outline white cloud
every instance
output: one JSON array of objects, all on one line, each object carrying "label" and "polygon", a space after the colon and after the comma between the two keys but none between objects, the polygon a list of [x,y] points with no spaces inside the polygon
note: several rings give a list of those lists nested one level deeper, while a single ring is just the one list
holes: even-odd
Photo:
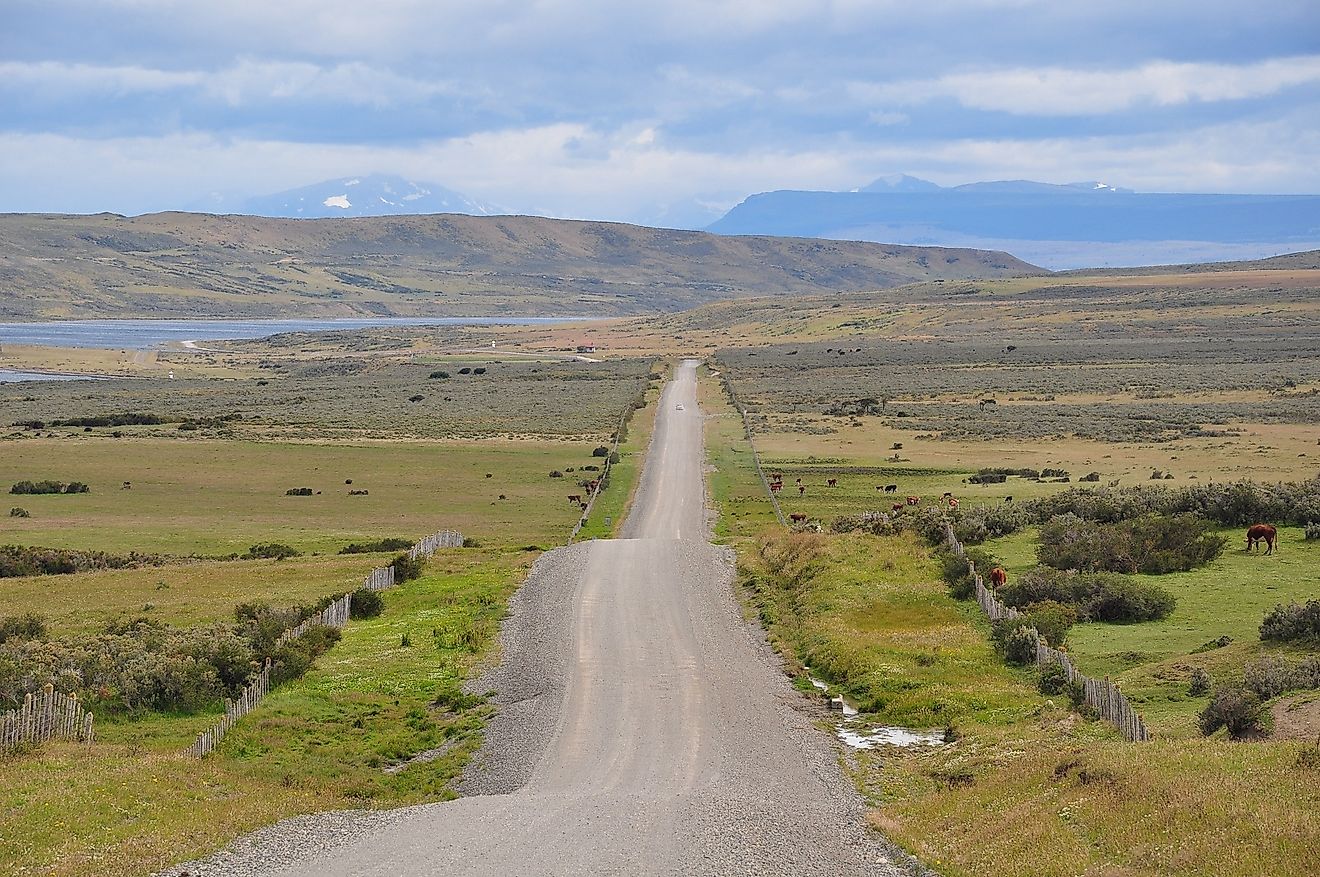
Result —
[{"label": "white cloud", "polygon": [[1084,70],[1056,67],[1003,69],[950,74],[932,79],[874,83],[852,83],[848,90],[859,100],[911,106],[939,98],[953,98],[965,107],[1025,115],[1074,116],[1113,113],[1141,106],[1171,106],[1196,102],[1214,102],[1263,97],[1292,87],[1320,83],[1320,55],[1309,55],[1238,65],[1157,61],[1122,70]]}]

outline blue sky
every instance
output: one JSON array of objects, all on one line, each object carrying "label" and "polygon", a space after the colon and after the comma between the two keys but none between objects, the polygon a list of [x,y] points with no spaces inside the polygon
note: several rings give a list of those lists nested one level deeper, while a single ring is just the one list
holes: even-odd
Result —
[{"label": "blue sky", "polygon": [[196,0],[0,0],[0,211],[136,212],[203,207],[339,176],[383,172],[436,182],[520,213],[643,221],[719,212],[749,193],[780,188],[850,189],[886,173],[906,172],[948,185],[983,179],[1099,180],[1144,191],[1320,193],[1320,5],[1312,0],[1237,2],[1162,0],[927,0],[923,3],[856,0],[668,0],[662,3],[585,0],[446,2],[442,0]]}]

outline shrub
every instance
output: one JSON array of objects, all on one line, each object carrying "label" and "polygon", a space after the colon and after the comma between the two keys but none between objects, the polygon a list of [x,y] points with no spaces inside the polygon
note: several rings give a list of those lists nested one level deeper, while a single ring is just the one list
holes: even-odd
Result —
[{"label": "shrub", "polygon": [[1320,640],[1320,600],[1308,600],[1304,606],[1291,601],[1288,605],[1278,604],[1264,618],[1260,626],[1260,638],[1264,640],[1285,641],[1299,641]]},{"label": "shrub", "polygon": [[386,537],[377,540],[350,544],[340,549],[339,554],[355,554],[394,551],[410,548],[413,543],[411,539],[400,537]]},{"label": "shrub", "polygon": [[964,600],[969,599],[975,595],[975,585],[973,576],[970,572],[966,558],[946,549],[938,553],[941,567],[941,574],[949,590],[950,595],[955,599]]},{"label": "shrub", "polygon": [[472,370],[473,375],[484,375],[488,370],[484,367],[477,367]]},{"label": "shrub", "polygon": [[1055,662],[1051,662],[1041,667],[1038,682],[1038,688],[1041,693],[1047,695],[1059,695],[1068,691],[1069,683],[1067,672],[1061,664]]},{"label": "shrub", "polygon": [[[464,537],[462,544],[462,548],[477,548],[481,547],[481,542],[475,538],[471,537]],[[540,550],[539,548],[533,547],[529,550]]]},{"label": "shrub", "polygon": [[408,401],[414,403],[420,402],[424,400],[424,396],[420,394],[415,394],[410,396]]},{"label": "shrub", "polygon": [[564,478],[564,473],[559,470],[552,470],[549,474],[549,478]]},{"label": "shrub", "polygon": [[86,483],[74,481],[70,483],[64,488],[63,492],[67,494],[90,493],[90,488]]},{"label": "shrub", "polygon": [[14,507],[10,509],[9,517],[18,518],[30,518],[31,516],[29,511],[20,507]]},{"label": "shrub", "polygon": [[470,367],[463,367],[458,370],[458,374],[464,375],[468,375],[472,371]]},{"label": "shrub", "polygon": [[1171,612],[1176,602],[1172,594],[1157,585],[1111,573],[1089,573],[1057,570],[1039,565],[998,590],[999,598],[1009,605],[1021,609],[1035,603],[1052,601],[1074,607],[1081,621],[1132,622],[1164,618]]},{"label": "shrub", "polygon": [[313,489],[308,487],[301,487],[299,488],[293,488],[286,490],[285,495],[288,496],[312,496],[314,493]]},{"label": "shrub", "polygon": [[1029,604],[1026,608],[1026,615],[1030,622],[1050,645],[1057,647],[1064,645],[1069,630],[1080,619],[1077,610],[1072,606],[1052,600],[1048,600]]},{"label": "shrub", "polygon": [[1212,679],[1208,671],[1201,667],[1197,667],[1192,670],[1189,683],[1188,694],[1191,696],[1201,696],[1207,693],[1211,689]]},{"label": "shrub", "polygon": [[364,587],[358,589],[352,593],[352,598],[350,602],[350,617],[356,619],[367,619],[379,616],[384,608],[384,600],[380,592]]},{"label": "shrub", "polygon": [[1250,662],[1244,670],[1243,687],[1256,694],[1263,700],[1268,700],[1277,696],[1292,688],[1292,669],[1286,659],[1276,655],[1264,655]]},{"label": "shrub", "polygon": [[593,457],[606,457],[609,453],[610,449],[606,446],[602,445],[593,449],[592,454]]},{"label": "shrub", "polygon": [[607,459],[610,464],[615,464],[619,463],[621,458],[619,453],[616,451],[611,451]]},{"label": "shrub", "polygon": [[35,482],[25,480],[17,482],[11,486],[9,493],[15,495],[41,495],[86,493],[90,491],[89,486],[81,482],[73,482],[69,484],[50,480]]},{"label": "shrub", "polygon": [[446,379],[450,378],[450,372],[443,370],[437,370],[431,372],[428,377],[431,379]]},{"label": "shrub", "polygon": [[1191,515],[1149,516],[1110,523],[1089,522],[1071,514],[1056,517],[1042,527],[1037,554],[1040,563],[1060,569],[1101,570],[1116,572],[1157,574],[1178,571],[1187,571],[1207,564],[1219,556],[1226,542],[1225,537],[1209,532],[1209,522]]},{"label": "shrub", "polygon": [[1005,619],[995,622],[992,629],[994,640],[1008,663],[1016,665],[1025,665],[1035,662],[1038,637],[1031,630],[1032,625],[1025,616],[1014,619]]},{"label": "shrub", "polygon": [[1226,728],[1230,737],[1237,739],[1267,730],[1271,724],[1270,714],[1256,694],[1242,687],[1220,687],[1213,693],[1211,701],[1199,716],[1200,729],[1204,735],[1209,735],[1221,728]]},{"label": "shrub", "polygon": [[1304,540],[1311,541],[1320,540],[1320,522],[1310,522],[1305,525],[1304,530]]},{"label": "shrub", "polygon": [[28,613],[20,616],[12,616],[0,618],[0,644],[11,641],[18,642],[44,639],[47,634],[46,624],[42,617],[33,613]]},{"label": "shrub", "polygon": [[272,665],[271,680],[273,686],[301,677],[318,657],[340,640],[341,632],[336,628],[320,625],[310,628],[300,636],[282,645],[271,655]]},{"label": "shrub", "polygon": [[410,557],[407,553],[402,553],[393,560],[391,565],[394,569],[395,583],[401,583],[418,578],[421,574],[423,563],[422,559]]},{"label": "shrub", "polygon": [[277,543],[259,543],[250,547],[242,557],[246,559],[275,559],[280,560],[288,558],[301,556],[301,552],[294,548],[285,544]]}]

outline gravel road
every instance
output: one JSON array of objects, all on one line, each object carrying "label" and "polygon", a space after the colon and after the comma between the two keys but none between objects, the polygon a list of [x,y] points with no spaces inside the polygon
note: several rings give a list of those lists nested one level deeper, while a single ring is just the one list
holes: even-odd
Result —
[{"label": "gravel road", "polygon": [[324,814],[282,822],[238,842],[219,857],[168,872],[294,877],[439,875],[698,874],[737,875],[885,875],[906,873],[882,840],[864,828],[862,801],[841,774],[832,738],[812,726],[818,710],[791,688],[757,628],[744,622],[732,592],[732,553],[709,543],[703,476],[703,420],[696,401],[695,362],[682,365],[664,391],[639,492],[620,539],[588,542],[544,554],[513,603],[502,634],[505,661],[474,685],[495,692],[499,713],[488,729],[487,742],[466,775],[460,800],[381,813]]}]

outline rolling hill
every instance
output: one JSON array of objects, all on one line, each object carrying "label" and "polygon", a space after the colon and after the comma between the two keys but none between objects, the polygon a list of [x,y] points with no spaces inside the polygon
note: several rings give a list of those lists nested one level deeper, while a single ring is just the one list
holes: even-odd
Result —
[{"label": "rolling hill", "polygon": [[891,287],[920,280],[987,278],[1043,273],[1006,253],[755,236],[733,237],[617,224],[509,216],[440,215],[308,220],[161,212],[144,216],[17,214],[0,215],[0,320],[110,317],[182,317],[524,315],[619,315],[677,311],[709,302],[748,296],[821,294]]}]

